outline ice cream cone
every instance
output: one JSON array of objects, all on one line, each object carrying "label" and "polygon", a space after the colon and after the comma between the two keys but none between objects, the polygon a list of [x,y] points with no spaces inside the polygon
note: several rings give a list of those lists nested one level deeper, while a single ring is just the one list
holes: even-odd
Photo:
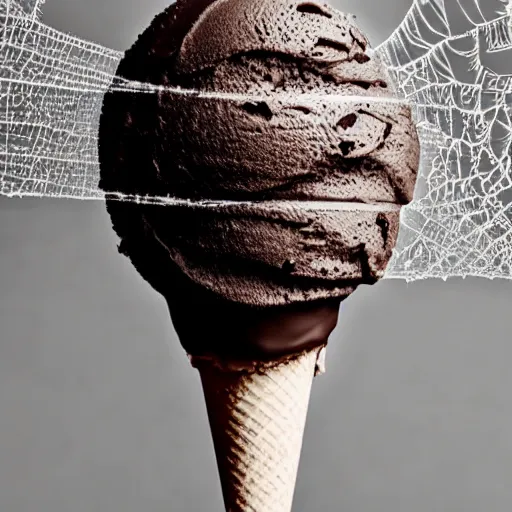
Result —
[{"label": "ice cream cone", "polygon": [[[159,94],[128,95],[113,88],[105,97],[100,124],[99,147],[101,182],[115,230],[122,239],[119,250],[129,256],[143,277],[166,298],[176,332],[185,351],[200,371],[227,512],[287,512],[291,510],[312,381],[318,367],[321,348],[336,325],[339,304],[361,284],[372,284],[383,276],[398,235],[400,208],[412,199],[419,163],[420,148],[410,105],[399,100],[378,55],[366,53],[370,43],[350,17],[322,3],[299,0],[180,0],[158,15],[121,60],[116,74],[122,80],[151,83]],[[120,195],[154,198],[155,204],[136,204],[118,200]],[[258,361],[247,366],[233,360]]]},{"label": "ice cream cone", "polygon": [[222,366],[215,359],[203,358],[192,358],[192,363],[200,372],[221,482],[226,512],[290,512],[292,504],[312,381],[316,371],[321,350],[317,348],[280,362],[259,364],[252,367]]}]

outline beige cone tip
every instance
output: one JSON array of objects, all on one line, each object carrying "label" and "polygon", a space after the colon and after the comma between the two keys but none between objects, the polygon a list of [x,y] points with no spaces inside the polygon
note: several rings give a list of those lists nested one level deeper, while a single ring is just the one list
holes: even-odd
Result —
[{"label": "beige cone tip", "polygon": [[219,367],[213,360],[193,358],[193,364],[200,372],[221,482],[226,512],[291,512],[293,497],[313,377],[317,369],[320,349],[316,349],[279,363],[260,365],[250,369]]}]

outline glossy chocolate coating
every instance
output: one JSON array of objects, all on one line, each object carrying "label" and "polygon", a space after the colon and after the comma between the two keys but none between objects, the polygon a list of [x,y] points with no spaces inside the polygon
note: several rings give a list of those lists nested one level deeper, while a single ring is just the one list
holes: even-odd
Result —
[{"label": "glossy chocolate coating", "polygon": [[329,336],[336,326],[341,298],[335,298],[271,307],[256,307],[229,301],[197,285],[183,275],[178,275],[175,280],[172,293],[165,294],[175,329],[184,348],[189,355],[199,356],[212,354],[221,359],[225,357],[231,360],[269,360],[311,349],[326,344]]}]

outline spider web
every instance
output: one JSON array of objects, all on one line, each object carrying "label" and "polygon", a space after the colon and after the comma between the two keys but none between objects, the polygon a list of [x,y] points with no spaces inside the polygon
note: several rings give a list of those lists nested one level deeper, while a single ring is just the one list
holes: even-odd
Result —
[{"label": "spider web", "polygon": [[[512,185],[511,181],[512,123],[512,0],[416,0],[409,12],[390,38],[376,49],[388,66],[402,100],[413,104],[422,147],[421,163],[414,201],[402,209],[400,235],[385,277],[411,280],[430,277],[473,276],[512,278]],[[99,174],[97,134],[103,96],[109,88],[148,94],[161,89],[152,85],[123,81],[114,76],[123,53],[60,32],[40,22],[42,0],[0,0],[0,194],[12,197],[35,196],[89,199],[103,199],[105,194],[98,188]],[[119,199],[143,202],[181,202],[171,198],[129,197],[119,195]],[[174,94],[190,94],[190,91],[175,89]],[[205,207],[217,207],[219,203],[205,202]]]},{"label": "spider web", "polygon": [[512,3],[489,0],[423,0],[415,3],[403,22],[395,32],[378,50],[390,69],[400,93],[415,106],[416,119],[422,145],[421,163],[414,201],[402,209],[400,233],[394,255],[388,266],[387,277],[402,277],[408,280],[420,278],[458,276],[511,277],[512,249],[512,194],[511,171],[512,143],[512,45],[511,12]]}]

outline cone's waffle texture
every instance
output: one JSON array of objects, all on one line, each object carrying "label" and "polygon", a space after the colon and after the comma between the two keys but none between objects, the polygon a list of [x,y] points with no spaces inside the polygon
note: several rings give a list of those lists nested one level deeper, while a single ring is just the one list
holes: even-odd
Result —
[{"label": "cone's waffle texture", "polygon": [[200,372],[216,454],[226,510],[230,512],[291,512],[294,491],[312,382],[317,364],[319,350],[313,350],[281,363],[260,367],[255,371],[220,368],[210,361],[192,361]]}]

